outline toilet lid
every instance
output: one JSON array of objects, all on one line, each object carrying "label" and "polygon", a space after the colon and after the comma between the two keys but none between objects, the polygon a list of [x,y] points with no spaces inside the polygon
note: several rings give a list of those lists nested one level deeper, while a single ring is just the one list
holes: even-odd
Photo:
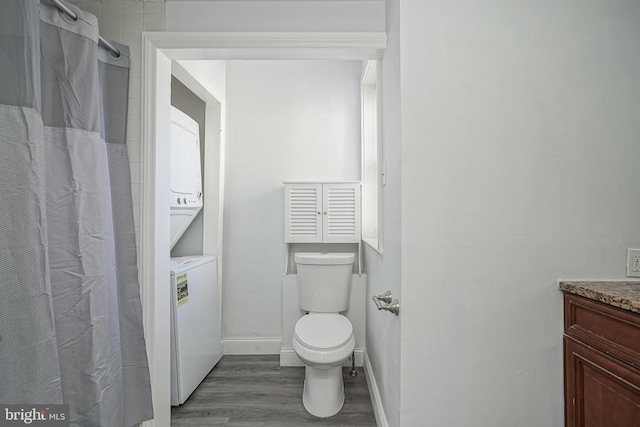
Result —
[{"label": "toilet lid", "polygon": [[311,314],[303,316],[296,324],[294,329],[294,333],[299,342],[305,346],[313,349],[324,350],[331,350],[342,346],[348,342],[352,336],[353,332],[353,328],[351,322],[345,317],[338,314]]}]

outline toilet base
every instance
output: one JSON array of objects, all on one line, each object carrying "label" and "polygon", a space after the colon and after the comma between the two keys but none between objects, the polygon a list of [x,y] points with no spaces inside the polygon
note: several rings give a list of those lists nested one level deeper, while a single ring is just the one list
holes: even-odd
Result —
[{"label": "toilet base", "polygon": [[324,367],[320,368],[312,366],[305,366],[305,378],[303,396],[303,404],[306,410],[311,414],[317,417],[324,418],[332,416],[336,414],[342,409],[344,402],[344,385],[342,375],[342,366]]}]

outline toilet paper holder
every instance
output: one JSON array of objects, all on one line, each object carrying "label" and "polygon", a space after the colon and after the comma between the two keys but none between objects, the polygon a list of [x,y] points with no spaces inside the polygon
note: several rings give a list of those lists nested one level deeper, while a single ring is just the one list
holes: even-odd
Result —
[{"label": "toilet paper holder", "polygon": [[386,291],[385,293],[378,295],[374,295],[372,298],[375,303],[378,310],[385,310],[390,312],[398,316],[399,314],[399,303],[397,299],[393,299],[391,291]]}]

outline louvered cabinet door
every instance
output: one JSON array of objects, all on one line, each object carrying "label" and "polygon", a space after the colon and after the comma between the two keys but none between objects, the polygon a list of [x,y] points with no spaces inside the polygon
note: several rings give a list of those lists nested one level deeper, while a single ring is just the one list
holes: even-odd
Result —
[{"label": "louvered cabinet door", "polygon": [[322,184],[310,183],[312,184],[285,184],[285,242],[290,243],[305,243],[322,242]]},{"label": "louvered cabinet door", "polygon": [[359,243],[361,239],[361,229],[360,208],[361,200],[359,183],[328,183],[323,185],[323,242],[328,243]]}]

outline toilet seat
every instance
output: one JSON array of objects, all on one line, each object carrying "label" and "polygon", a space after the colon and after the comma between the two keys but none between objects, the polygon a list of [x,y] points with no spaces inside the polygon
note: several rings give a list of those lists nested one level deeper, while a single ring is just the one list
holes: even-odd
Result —
[{"label": "toilet seat", "polygon": [[294,331],[292,343],[295,352],[305,365],[326,368],[341,365],[351,354],[355,347],[355,340],[351,323],[347,318],[336,313],[313,313],[304,316],[297,322]]},{"label": "toilet seat", "polygon": [[353,338],[353,327],[350,321],[345,317],[339,314],[329,313],[315,313],[303,316],[296,324],[294,330],[294,339],[301,345],[309,350],[325,352],[337,350],[348,344]]}]

